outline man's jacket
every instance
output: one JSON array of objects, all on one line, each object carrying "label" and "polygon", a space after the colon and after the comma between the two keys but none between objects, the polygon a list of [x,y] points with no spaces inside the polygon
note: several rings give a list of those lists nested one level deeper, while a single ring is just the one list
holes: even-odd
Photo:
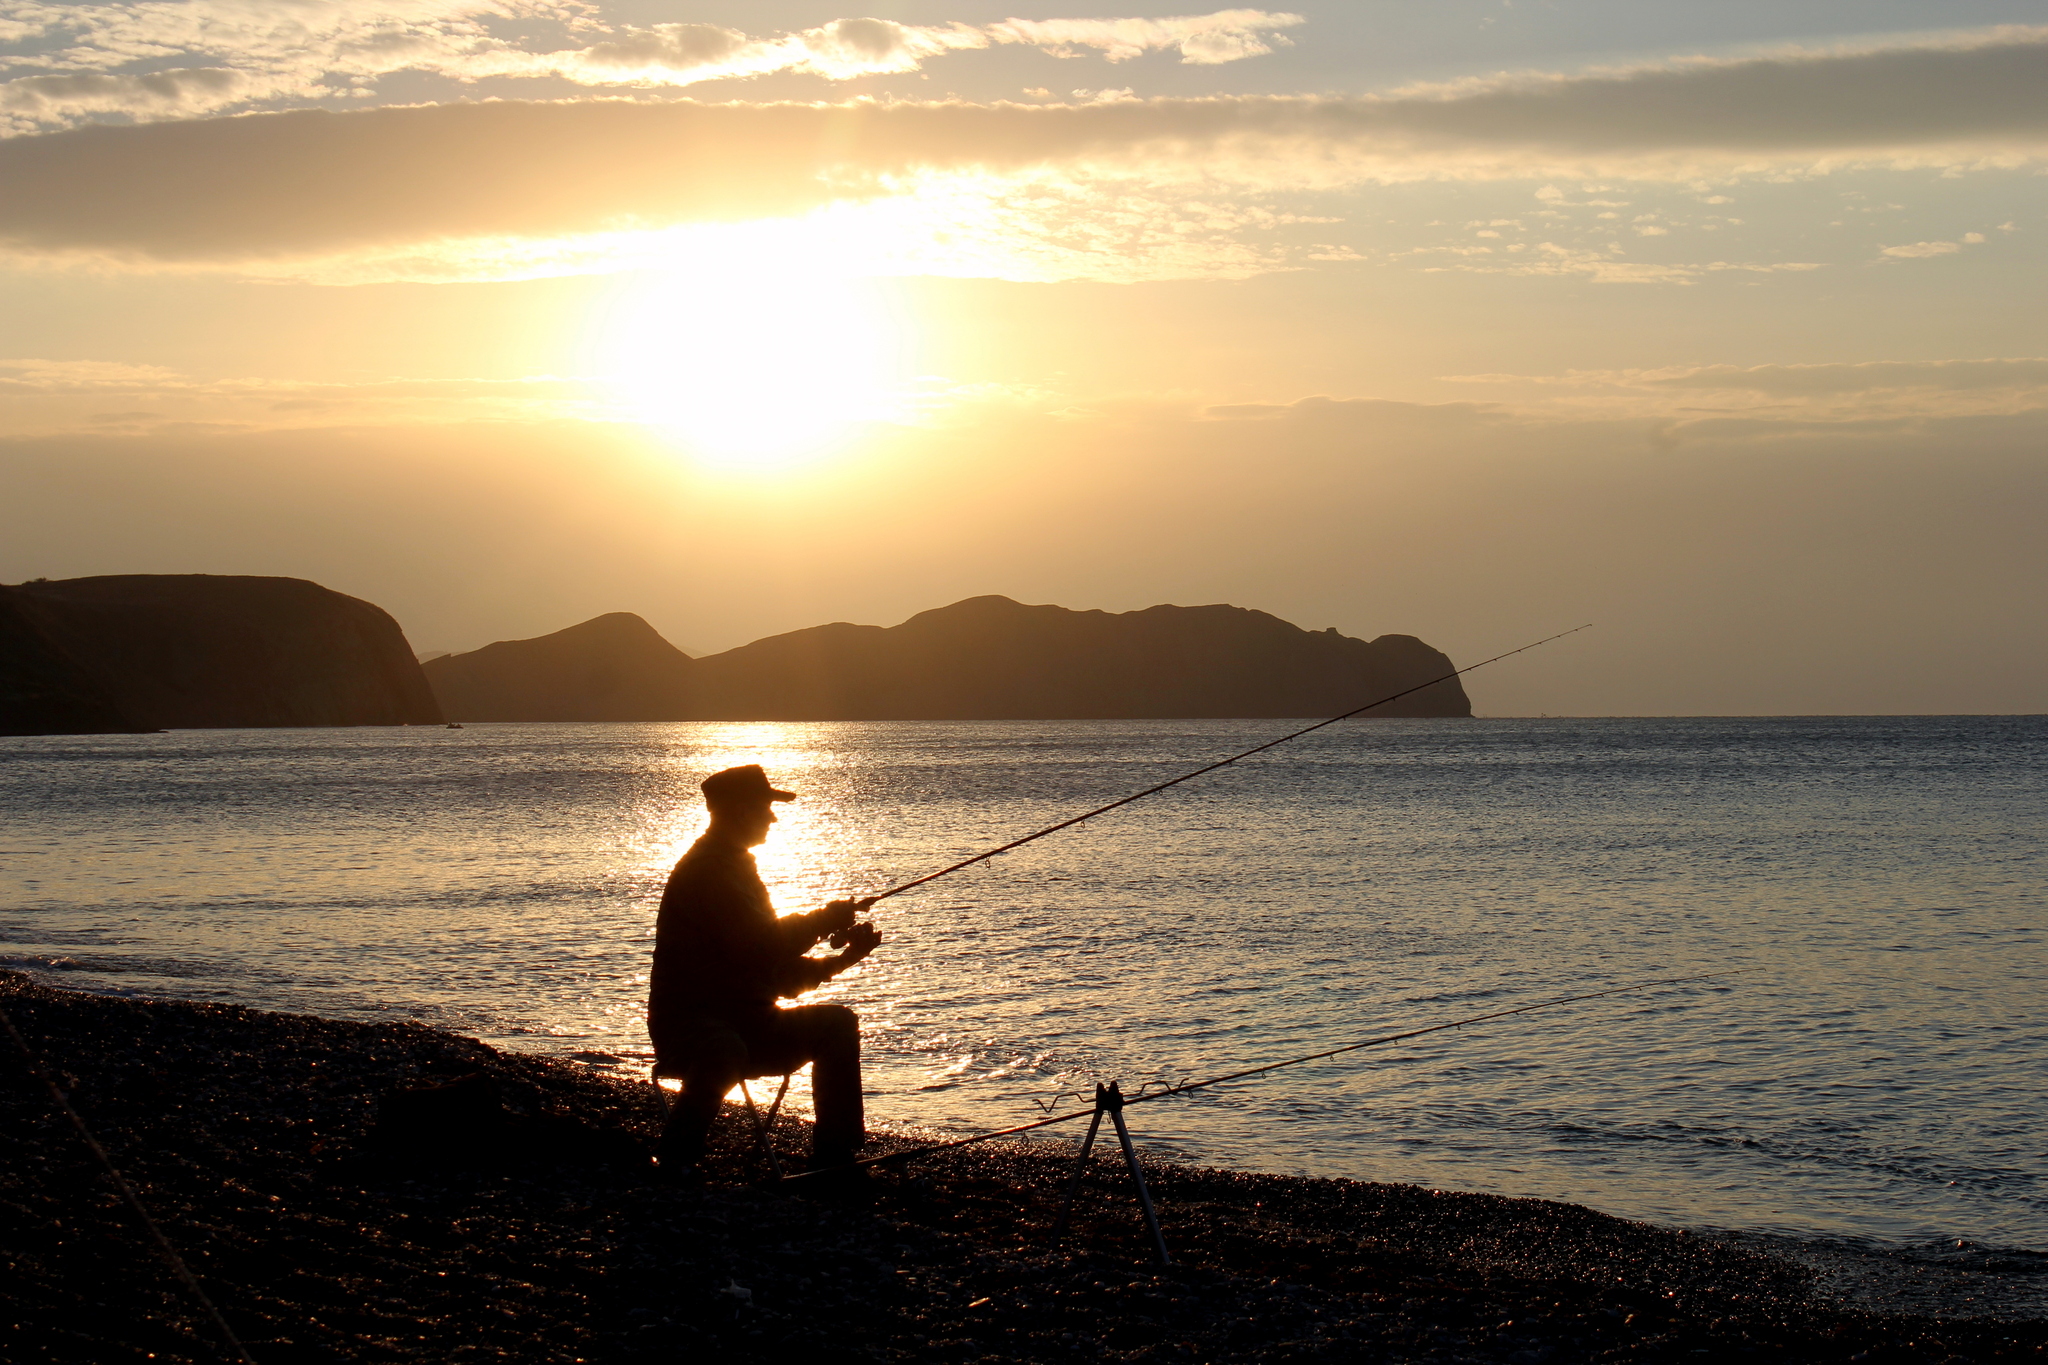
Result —
[{"label": "man's jacket", "polygon": [[825,935],[819,926],[824,910],[778,918],[749,848],[708,833],[698,839],[670,874],[658,915],[649,1000],[649,1025],[659,1051],[666,1029],[693,1016],[730,1017],[774,1008],[775,999],[801,994],[830,977],[831,963],[802,956]]}]

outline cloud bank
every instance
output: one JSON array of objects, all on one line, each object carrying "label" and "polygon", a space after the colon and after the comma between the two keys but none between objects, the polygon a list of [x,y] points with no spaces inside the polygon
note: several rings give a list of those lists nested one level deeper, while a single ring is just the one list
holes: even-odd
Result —
[{"label": "cloud bank", "polygon": [[1919,361],[1876,361],[1855,363],[1746,366],[1713,365],[1683,371],[1643,374],[1637,381],[1651,387],[1747,391],[1783,395],[1858,393],[1884,389],[1974,390],[2016,388],[2048,389],[2048,358]]},{"label": "cloud bank", "polygon": [[[1244,8],[1161,18],[1011,19],[992,24],[911,25],[880,18],[851,17],[764,38],[715,24],[685,22],[611,28],[596,21],[587,7],[561,0],[307,0],[290,6],[237,4],[229,0],[66,6],[0,0],[0,37],[45,51],[12,57],[10,65],[50,69],[0,82],[0,128],[18,132],[113,114],[144,120],[190,116],[244,105],[369,96],[378,79],[405,71],[468,82],[547,77],[589,87],[664,88],[793,72],[833,81],[918,71],[925,62],[946,53],[1022,45],[1063,57],[1092,53],[1118,63],[1153,52],[1176,52],[1184,64],[1215,65],[1267,54],[1289,42],[1281,31],[1305,22],[1298,14]],[[539,47],[535,26],[597,41],[550,50]],[[146,71],[124,69],[167,62],[181,64]]]},{"label": "cloud bank", "polygon": [[676,23],[629,30],[585,49],[547,53],[466,54],[443,69],[473,79],[489,75],[556,75],[587,85],[677,86],[790,71],[836,80],[918,70],[927,59],[950,52],[1026,44],[1060,56],[1090,49],[1117,63],[1157,51],[1175,51],[1186,64],[1215,65],[1267,54],[1290,41],[1278,31],[1306,22],[1302,15],[1235,8],[1204,15],[1156,18],[1008,20],[988,25],[915,26],[878,18],[848,18],[773,39],[754,39],[739,31],[702,23]]},{"label": "cloud bank", "polygon": [[1655,419],[1665,441],[1699,427],[1732,420],[1794,423],[1802,430],[1912,423],[1933,419],[2048,414],[2048,357],[2013,357],[1740,366],[1721,364],[1621,370],[1577,370],[1555,375],[1476,374],[1443,376],[1446,381],[1494,389],[1526,414],[1543,412],[1572,421],[1594,414]]},{"label": "cloud bank", "polygon": [[1656,67],[1590,76],[1527,78],[1384,97],[1225,97],[1046,106],[949,102],[851,105],[650,103],[622,100],[458,104],[336,112],[314,110],[124,127],[87,127],[0,142],[0,244],[19,252],[88,253],[147,261],[228,262],[474,239],[531,239],[798,213],[831,201],[887,196],[919,176],[1057,173],[1079,179],[1260,189],[1445,177],[1510,178],[1576,173],[1673,178],[1774,167],[1816,168],[1902,159],[1949,165],[2036,158],[2048,147],[2048,35],[2032,30],[1961,44]]},{"label": "cloud bank", "polygon": [[207,113],[247,99],[244,74],[226,67],[171,68],[144,74],[106,74],[86,72],[37,75],[0,82],[0,112],[38,122],[99,113],[119,113],[142,117],[179,117]]},{"label": "cloud bank", "polygon": [[0,36],[12,50],[2,61],[18,77],[0,82],[0,131],[16,132],[114,115],[140,119],[183,117],[263,101],[301,101],[370,94],[369,85],[385,74],[474,57],[506,45],[493,35],[493,24],[575,24],[578,7],[563,0],[299,0],[291,4],[244,3],[239,0],[81,4],[50,3],[46,0],[0,0]]},{"label": "cloud bank", "polygon": [[59,433],[121,434],[210,431],[220,433],[339,425],[433,424],[455,420],[499,422],[591,421],[611,415],[620,405],[592,381],[546,376],[517,379],[372,379],[355,382],[310,382],[260,378],[201,379],[160,366],[97,361],[0,358],[0,440]]},{"label": "cloud bank", "polygon": [[[1510,426],[1527,433],[1593,422],[1623,425],[1662,450],[1712,430],[1728,440],[1920,427],[1927,421],[2016,417],[2048,421],[2048,356],[1741,366],[1721,364],[1539,375],[1485,374],[1443,376],[1443,380],[1489,390],[1484,401],[1425,404],[1376,398],[1315,396],[1284,403],[1250,402],[1200,406],[1184,395],[1126,394],[1111,399],[1082,389],[948,383],[928,377],[899,389],[878,424],[956,429],[996,419],[1150,421],[1164,414],[1199,423],[1283,423],[1319,430],[1366,420],[1387,431],[1427,418],[1429,428],[1477,432]],[[248,376],[203,378],[161,366],[105,361],[0,358],[0,440],[23,435],[172,429],[263,430],[327,425],[510,420],[629,424],[636,421],[633,394],[600,375],[534,375],[516,378],[369,379],[317,382]]]}]

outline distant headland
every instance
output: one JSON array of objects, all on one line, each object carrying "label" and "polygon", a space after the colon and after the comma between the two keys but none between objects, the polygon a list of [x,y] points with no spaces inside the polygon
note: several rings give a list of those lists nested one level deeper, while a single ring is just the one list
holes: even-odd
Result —
[{"label": "distant headland", "polygon": [[[551,634],[416,662],[397,623],[379,608],[303,580],[209,575],[122,575],[0,587],[0,734],[136,732],[166,728],[436,724],[446,721],[560,721],[1245,718],[1328,716],[1451,671],[1448,657],[1411,635],[1382,635],[1370,641],[1302,629],[1267,613],[1231,606],[1157,606],[1124,614],[1019,603],[1001,595],[970,598],[888,627],[835,623],[770,637],[717,655],[691,659],[635,614],[613,612]],[[1457,679],[1448,679],[1373,712],[1384,717],[1469,717],[1472,708]]]},{"label": "distant headland", "polygon": [[[921,613],[894,627],[834,623],[774,636],[719,654],[692,660],[632,613],[611,613],[549,635],[431,659],[424,670],[448,718],[461,721],[1034,719],[1307,717],[1334,714],[1452,670],[1447,656],[1410,635],[1384,635],[1368,642],[1329,631],[1309,632],[1263,612],[1231,606],[1160,606],[1119,614],[1019,603],[1003,596],[981,596]],[[1470,716],[1470,704],[1456,678],[1395,702],[1375,714],[1414,717]]]},{"label": "distant headland", "polygon": [[0,734],[144,732],[168,728],[301,727],[440,723],[440,710],[397,622],[378,607],[303,580],[274,577],[195,575],[120,575],[33,582],[0,589]]}]

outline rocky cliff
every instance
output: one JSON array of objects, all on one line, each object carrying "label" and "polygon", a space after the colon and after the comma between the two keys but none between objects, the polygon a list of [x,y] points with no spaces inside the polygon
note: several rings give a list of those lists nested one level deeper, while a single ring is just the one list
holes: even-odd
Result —
[{"label": "rocky cliff", "polygon": [[[13,733],[58,733],[84,730],[417,724],[439,722],[440,709],[395,620],[376,606],[298,579],[210,575],[126,575],[34,582],[0,590],[0,679],[64,679],[36,694],[17,683],[0,683],[0,729]],[[98,717],[93,724],[62,723],[66,714]]]},{"label": "rocky cliff", "polygon": [[[509,642],[428,662],[425,670],[449,716],[459,720],[784,720],[1300,717],[1331,715],[1450,671],[1448,658],[1412,636],[1386,635],[1369,642],[1328,631],[1310,633],[1268,614],[1230,606],[1161,606],[1122,614],[1028,605],[989,595],[920,614],[893,628],[834,623],[765,639],[696,661],[674,650],[638,617],[615,613],[535,640]],[[1454,678],[1371,713],[1386,716],[1469,716],[1471,706]]]},{"label": "rocky cliff", "polygon": [[124,714],[78,663],[49,640],[25,612],[10,589],[0,588],[0,735],[80,734],[141,731],[145,729]]}]

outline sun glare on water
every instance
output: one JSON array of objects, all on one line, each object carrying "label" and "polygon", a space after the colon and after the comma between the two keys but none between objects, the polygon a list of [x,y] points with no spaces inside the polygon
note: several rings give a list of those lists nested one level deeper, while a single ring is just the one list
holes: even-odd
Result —
[{"label": "sun glare on water", "polygon": [[599,362],[617,392],[623,416],[663,432],[699,464],[738,471],[770,472],[802,465],[842,449],[868,423],[893,417],[910,377],[908,332],[880,282],[791,261],[791,252],[726,252],[700,254],[690,265],[638,273],[624,281],[604,323]]}]

